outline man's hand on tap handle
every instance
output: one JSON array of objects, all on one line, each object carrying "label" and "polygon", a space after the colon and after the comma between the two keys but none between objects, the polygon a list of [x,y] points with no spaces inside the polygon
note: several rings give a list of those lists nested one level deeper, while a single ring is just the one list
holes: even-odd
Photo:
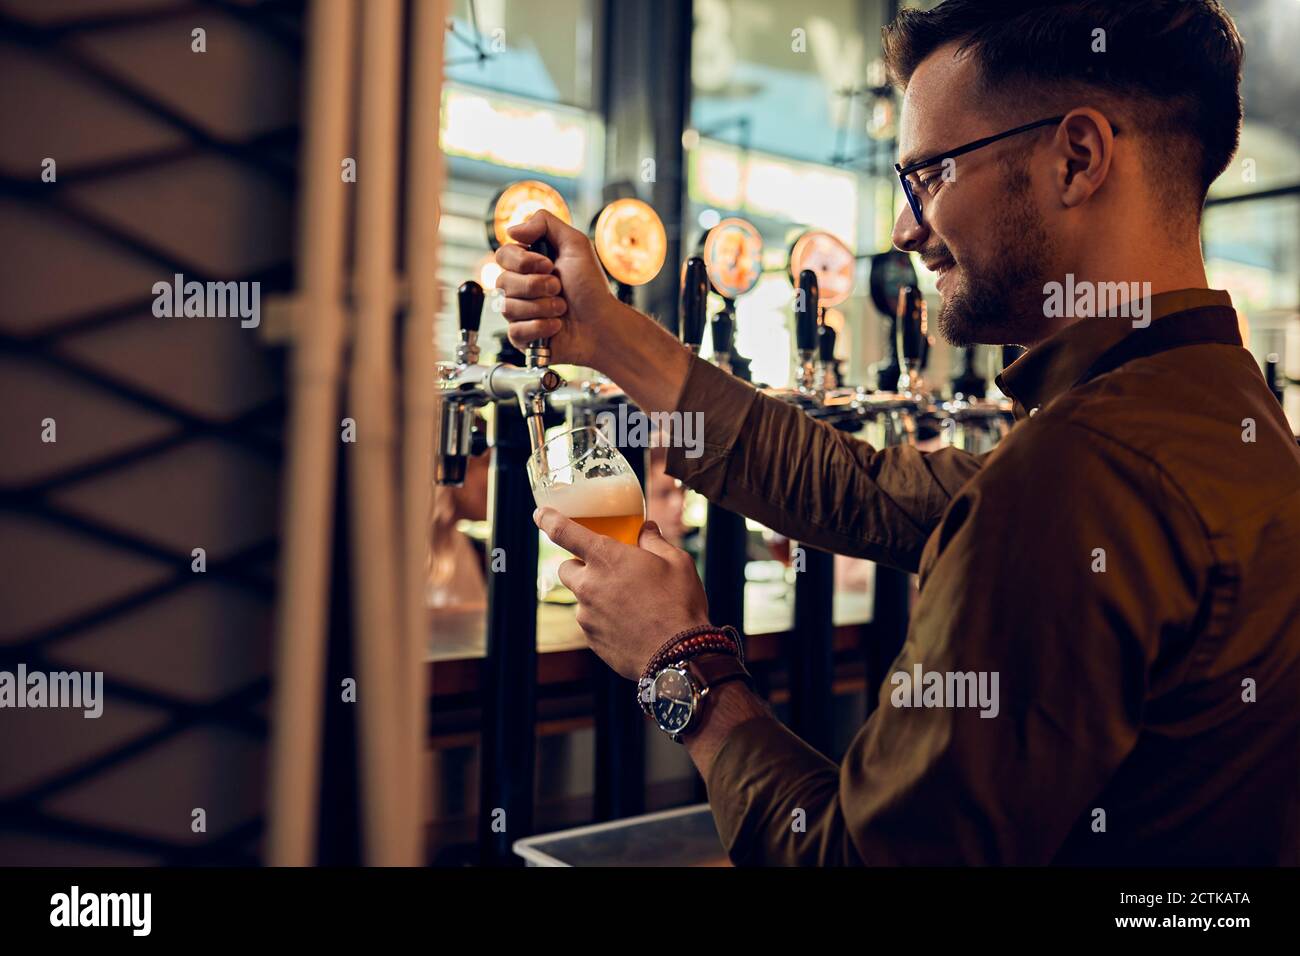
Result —
[{"label": "man's hand on tap handle", "polygon": [[[509,244],[498,248],[495,258],[503,270],[495,285],[504,292],[503,312],[509,323],[510,341],[522,349],[535,339],[551,339],[552,361],[591,366],[602,319],[617,304],[589,237],[543,210],[508,232],[521,245]],[[525,247],[547,237],[556,251],[555,263]]]},{"label": "man's hand on tap handle", "polygon": [[[689,353],[656,321],[617,300],[588,236],[543,210],[508,232],[520,244],[502,245],[495,254],[502,271],[495,284],[505,295],[502,312],[509,323],[509,340],[521,350],[536,339],[551,339],[552,363],[566,363],[595,368],[610,376],[644,412],[674,410],[689,368]],[[525,247],[545,237],[556,250],[555,263]]]}]

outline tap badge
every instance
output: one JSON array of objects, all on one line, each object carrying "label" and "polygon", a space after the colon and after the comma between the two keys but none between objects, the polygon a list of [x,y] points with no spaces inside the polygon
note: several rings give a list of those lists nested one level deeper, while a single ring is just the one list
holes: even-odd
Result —
[{"label": "tap badge", "polygon": [[515,241],[509,237],[507,230],[524,222],[539,210],[545,209],[567,224],[572,222],[570,211],[565,201],[558,191],[548,184],[537,180],[525,180],[509,184],[495,196],[490,207],[487,230],[489,244],[493,250]]},{"label": "tap badge", "polygon": [[593,239],[598,255],[605,269],[615,281],[631,286],[643,285],[653,279],[663,267],[667,250],[666,231],[660,218],[650,205],[636,198],[624,198],[613,201],[602,210],[594,224]]},{"label": "tap badge", "polygon": [[800,235],[792,246],[789,259],[789,268],[792,284],[797,287],[799,274],[804,270],[811,270],[816,274],[818,282],[818,300],[821,307],[830,308],[844,302],[851,294],[854,284],[856,261],[855,255],[849,247],[833,234],[822,231],[809,231]]},{"label": "tap badge", "polygon": [[755,226],[743,219],[733,217],[722,220],[707,233],[704,243],[703,256],[710,281],[718,294],[727,299],[735,299],[753,289],[761,274],[762,239]]}]

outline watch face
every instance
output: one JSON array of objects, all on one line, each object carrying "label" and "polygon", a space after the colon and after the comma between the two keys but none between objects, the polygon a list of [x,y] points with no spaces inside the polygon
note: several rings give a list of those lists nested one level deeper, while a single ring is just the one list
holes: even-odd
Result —
[{"label": "watch face", "polygon": [[653,684],[651,694],[651,706],[652,712],[660,728],[666,732],[674,734],[683,730],[687,725],[694,710],[695,702],[694,691],[687,675],[673,667],[660,672]]}]

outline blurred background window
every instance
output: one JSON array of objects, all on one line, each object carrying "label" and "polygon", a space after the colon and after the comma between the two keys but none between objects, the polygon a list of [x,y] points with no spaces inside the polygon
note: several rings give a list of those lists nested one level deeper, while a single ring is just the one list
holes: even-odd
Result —
[{"label": "blurred background window", "polygon": [[[440,214],[439,278],[448,291],[473,277],[491,291],[497,274],[486,238],[485,222],[493,197],[500,188],[518,179],[540,179],[555,187],[569,204],[575,224],[585,226],[598,210],[603,183],[604,125],[599,114],[598,92],[601,88],[598,47],[604,5],[598,0],[548,0],[544,5],[504,0],[455,0],[445,46],[446,74],[440,139],[449,161]],[[453,295],[444,295],[444,311],[437,326],[439,355],[454,353],[457,334]],[[507,326],[489,297],[480,333],[486,359],[496,355],[495,336]]]},{"label": "blurred background window", "polygon": [[1261,365],[1269,354],[1277,354],[1292,377],[1300,374],[1300,178],[1300,76],[1295,60],[1300,44],[1300,3],[1295,0],[1227,0],[1226,5],[1246,43],[1242,91],[1246,111],[1238,154],[1212,187],[1201,231],[1210,285],[1229,290],[1247,326],[1247,344]]},{"label": "blurred background window", "polygon": [[[786,270],[791,245],[805,229],[824,229],[843,239],[861,258],[853,297],[840,306],[844,326],[836,345],[849,382],[866,381],[869,365],[882,355],[882,325],[866,297],[866,256],[888,248],[897,182],[892,177],[897,100],[888,90],[880,57],[879,29],[892,15],[892,4],[839,0],[813,0],[795,5],[778,0],[696,0],[692,42],[690,123],[683,136],[687,171],[687,198],[683,221],[688,252],[712,223],[733,214],[753,221],[764,238],[764,276],[754,291],[737,301],[737,350],[750,360],[753,381],[780,387],[793,381],[791,285]],[[711,354],[707,334],[703,354]]]}]

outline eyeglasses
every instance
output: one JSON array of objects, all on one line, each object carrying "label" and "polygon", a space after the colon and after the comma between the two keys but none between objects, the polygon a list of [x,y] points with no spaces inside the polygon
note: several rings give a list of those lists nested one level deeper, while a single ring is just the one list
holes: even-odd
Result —
[{"label": "eyeglasses", "polygon": [[[1064,119],[1064,115],[1034,122],[968,143],[964,145],[937,155],[903,166],[896,164],[894,168],[898,175],[905,195],[918,225],[923,223],[922,205],[919,193],[926,188],[926,184],[913,174],[918,171],[981,148],[1003,139],[1038,128],[1059,123]],[[1117,134],[1119,129],[1112,127]]]}]

